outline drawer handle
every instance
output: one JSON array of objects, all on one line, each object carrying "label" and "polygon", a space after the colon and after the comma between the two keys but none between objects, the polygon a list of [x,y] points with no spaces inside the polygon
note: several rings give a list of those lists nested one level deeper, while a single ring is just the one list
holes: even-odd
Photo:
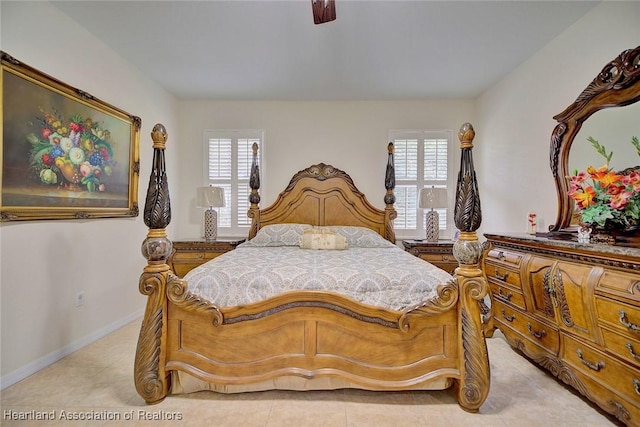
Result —
[{"label": "drawer handle", "polygon": [[501,312],[504,319],[510,322],[513,322],[515,319],[515,315],[510,315],[512,316],[507,315],[504,309],[502,309]]},{"label": "drawer handle", "polygon": [[498,290],[498,297],[506,301],[510,301],[513,295],[511,292],[507,293],[508,294],[503,293],[502,289],[500,287]]},{"label": "drawer handle", "polygon": [[625,345],[626,347],[629,351],[632,357],[639,361],[640,361],[640,355],[636,354],[631,343],[627,342]]},{"label": "drawer handle", "polygon": [[543,329],[538,332],[533,330],[532,327],[531,323],[528,323],[527,326],[529,333],[538,339],[539,339],[543,338],[546,334],[546,331]]},{"label": "drawer handle", "polygon": [[599,361],[595,363],[595,364],[584,359],[583,358],[583,352],[579,349],[578,348],[577,353],[579,358],[584,365],[593,370],[598,372],[599,371],[605,367],[605,363],[603,361]]},{"label": "drawer handle", "polygon": [[507,257],[505,256],[503,251],[499,251],[497,255],[497,257],[500,261],[501,260]]},{"label": "drawer handle", "polygon": [[510,273],[506,272],[502,275],[500,275],[499,270],[496,268],[494,272],[495,273],[495,277],[503,281],[506,281],[509,274]]},{"label": "drawer handle", "polygon": [[629,322],[625,312],[624,310],[620,310],[619,313],[619,322],[624,326],[631,330],[636,332],[640,332],[640,326],[637,325]]},{"label": "drawer handle", "polygon": [[636,379],[633,379],[633,384],[636,394],[640,395],[640,381]]}]

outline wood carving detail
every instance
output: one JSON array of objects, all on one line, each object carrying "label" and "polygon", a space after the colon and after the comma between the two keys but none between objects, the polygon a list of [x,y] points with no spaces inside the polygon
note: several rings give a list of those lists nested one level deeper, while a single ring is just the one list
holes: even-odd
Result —
[{"label": "wood carving detail", "polygon": [[223,316],[218,307],[205,299],[192,293],[187,290],[187,282],[171,273],[168,278],[167,289],[167,298],[175,305],[188,311],[194,312],[205,313],[214,317],[212,323],[215,328],[223,324]]},{"label": "wood carving detail", "polygon": [[482,218],[479,193],[476,176],[473,163],[472,150],[472,144],[475,132],[471,124],[465,123],[461,128],[458,134],[461,144],[461,161],[456,190],[456,199],[454,210],[454,219],[456,227],[463,232],[469,232],[476,231],[481,225]]},{"label": "wood carving detail", "polygon": [[171,220],[171,211],[168,184],[167,179],[164,153],[166,141],[168,136],[166,130],[163,125],[158,124],[154,126],[151,136],[154,142],[154,150],[152,171],[146,197],[144,213],[144,222],[149,228],[156,229],[163,229],[167,227]]},{"label": "wood carving detail", "polygon": [[490,369],[488,363],[488,358],[486,344],[482,336],[482,332],[478,327],[478,321],[466,309],[461,310],[462,332],[462,339],[464,355],[464,379],[461,384],[458,394],[459,401],[463,409],[474,412],[478,410],[487,397],[490,383]]},{"label": "wood carving detail", "polygon": [[618,420],[628,425],[631,420],[631,416],[629,412],[622,403],[616,400],[609,400],[607,403],[609,407],[608,412],[612,413]]},{"label": "wood carving detail", "polygon": [[410,315],[416,314],[432,316],[444,313],[455,307],[459,297],[458,286],[456,280],[452,280],[444,285],[440,285],[438,288],[438,295],[407,309],[400,318],[398,324],[400,329],[404,331],[409,331],[409,319]]},{"label": "wood carving detail", "polygon": [[[459,318],[461,325],[461,336],[463,359],[461,377],[458,392],[458,399],[462,408],[471,412],[476,412],[485,400],[489,392],[490,382],[490,369],[486,344],[482,324],[481,308],[479,302],[488,293],[488,284],[479,270],[480,275],[475,277],[471,275],[467,277],[461,276],[457,277],[460,289]],[[465,274],[464,269],[460,269]]]},{"label": "wood carving detail", "polygon": [[164,301],[163,294],[166,277],[162,272],[146,272],[141,275],[139,286],[140,292],[148,297],[145,313],[139,336],[134,365],[134,378],[137,391],[148,403],[154,403],[160,401],[166,396],[169,387],[168,378],[165,377],[161,359],[161,347],[162,331],[164,320]]},{"label": "wood carving detail", "polygon": [[245,321],[256,320],[270,316],[286,310],[302,307],[313,307],[329,309],[334,311],[364,322],[376,324],[386,327],[397,329],[399,324],[379,318],[361,314],[340,305],[327,302],[317,301],[297,301],[295,302],[286,303],[252,314],[246,314],[233,317],[224,316],[224,324],[233,324]]}]

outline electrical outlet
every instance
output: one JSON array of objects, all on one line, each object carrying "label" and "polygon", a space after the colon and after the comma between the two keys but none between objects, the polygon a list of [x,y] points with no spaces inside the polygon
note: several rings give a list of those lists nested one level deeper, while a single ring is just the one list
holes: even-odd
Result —
[{"label": "electrical outlet", "polygon": [[76,295],[75,306],[78,307],[83,306],[84,304],[84,292],[78,292]]}]

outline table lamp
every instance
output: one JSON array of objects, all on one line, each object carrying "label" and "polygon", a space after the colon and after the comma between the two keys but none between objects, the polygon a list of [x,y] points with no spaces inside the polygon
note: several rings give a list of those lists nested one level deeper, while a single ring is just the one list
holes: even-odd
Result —
[{"label": "table lamp", "polygon": [[197,207],[202,208],[207,208],[204,212],[204,238],[209,241],[215,241],[217,238],[217,212],[214,208],[225,206],[224,188],[220,187],[209,186],[207,187],[197,187]]},{"label": "table lamp", "polygon": [[426,233],[426,241],[431,242],[437,242],[439,238],[439,213],[433,209],[448,207],[447,188],[437,188],[433,186],[429,188],[424,188],[420,190],[419,201],[419,208],[431,210],[426,213],[425,227]]}]

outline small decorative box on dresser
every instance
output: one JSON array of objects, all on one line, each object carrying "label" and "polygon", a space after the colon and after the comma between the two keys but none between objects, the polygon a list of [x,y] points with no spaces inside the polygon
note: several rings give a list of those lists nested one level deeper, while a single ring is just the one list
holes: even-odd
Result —
[{"label": "small decorative box on dresser", "polygon": [[458,266],[458,262],[452,254],[454,242],[449,240],[440,240],[436,242],[429,242],[421,240],[403,240],[403,245],[406,251],[452,274]]},{"label": "small decorative box on dresser", "polygon": [[222,240],[210,241],[194,239],[195,240],[189,240],[173,241],[173,252],[168,261],[173,271],[180,277],[184,277],[184,275],[192,269],[226,252],[233,250],[236,246],[245,240]]},{"label": "small decorative box on dresser", "polygon": [[640,426],[640,249],[617,246],[584,244],[525,235],[503,235],[485,234],[487,242],[483,259],[484,269],[490,285],[494,326],[500,329],[511,346],[517,349],[627,425]]}]

